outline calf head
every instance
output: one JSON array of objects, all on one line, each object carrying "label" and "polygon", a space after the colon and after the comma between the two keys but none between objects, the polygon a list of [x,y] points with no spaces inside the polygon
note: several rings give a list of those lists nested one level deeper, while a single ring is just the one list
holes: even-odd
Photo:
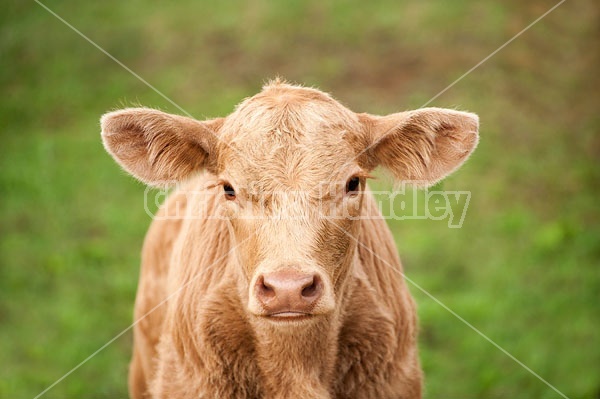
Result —
[{"label": "calf head", "polygon": [[427,186],[445,177],[464,162],[477,144],[478,119],[476,115],[452,110],[429,108],[380,116],[354,113],[318,90],[294,86],[276,81],[266,86],[262,92],[244,101],[226,118],[200,121],[144,108],[127,109],[106,114],[102,119],[102,136],[106,148],[123,168],[144,183],[160,186],[185,179],[200,171],[208,171],[216,179],[211,189],[217,190],[218,208],[228,221],[242,300],[250,313],[270,323],[307,320],[334,313],[338,308],[352,264],[357,261],[357,243],[365,184],[370,172],[379,165],[385,167],[399,180]]}]

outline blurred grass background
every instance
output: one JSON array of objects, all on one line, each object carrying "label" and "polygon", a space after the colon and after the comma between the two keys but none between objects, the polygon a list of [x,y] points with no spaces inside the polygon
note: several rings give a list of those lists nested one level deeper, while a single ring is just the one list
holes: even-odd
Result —
[{"label": "blurred grass background", "polygon": [[[467,165],[443,183],[443,189],[472,191],[470,205],[462,229],[449,229],[446,221],[406,220],[391,223],[409,277],[571,398],[600,398],[600,170],[599,63],[600,23],[598,4],[592,0],[569,0],[430,105],[475,111],[481,118],[481,144]],[[176,113],[177,109],[32,1],[8,0],[0,14],[0,104],[0,398],[32,398],[130,324],[139,266],[139,251],[150,220],[143,208],[144,187],[123,174],[101,147],[98,120],[102,112],[138,103]],[[264,81],[277,75],[328,91],[355,111],[381,114],[419,107],[555,4],[551,1],[337,1],[159,2],[127,1],[80,2],[46,0],[45,4],[197,118],[226,115],[242,98],[256,93]],[[427,398],[556,398],[560,396],[412,285],[418,303],[421,326],[420,346]],[[128,332],[47,393],[46,398],[124,398],[132,337]],[[374,187],[390,187],[383,178]]]}]

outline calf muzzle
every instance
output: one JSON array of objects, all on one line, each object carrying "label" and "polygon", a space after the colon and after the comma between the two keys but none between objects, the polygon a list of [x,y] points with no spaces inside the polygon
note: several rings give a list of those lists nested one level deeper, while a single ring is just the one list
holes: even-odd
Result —
[{"label": "calf muzzle", "polygon": [[266,316],[277,317],[298,317],[309,316],[323,293],[323,280],[316,274],[305,273],[294,269],[284,269],[258,276],[255,286],[255,294],[257,299],[263,308]]}]

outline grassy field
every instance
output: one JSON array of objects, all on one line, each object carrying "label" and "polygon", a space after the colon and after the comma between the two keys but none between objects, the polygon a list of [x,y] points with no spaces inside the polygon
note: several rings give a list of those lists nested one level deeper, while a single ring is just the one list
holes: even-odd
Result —
[{"label": "grassy field", "polygon": [[[462,229],[449,229],[446,221],[407,220],[391,222],[414,296],[418,302],[421,327],[420,347],[428,398],[561,398],[553,389],[470,328],[426,293],[426,291],[569,398],[600,398],[600,156],[599,71],[600,19],[598,5],[592,0],[569,0],[430,104],[434,106],[455,107],[480,114],[482,142],[468,164],[442,184],[443,190],[466,190],[473,193]],[[0,398],[33,398],[131,324],[141,244],[150,220],[143,208],[144,187],[120,171],[101,146],[98,119],[105,111],[137,103],[177,113],[182,112],[33,1],[5,1],[0,18],[0,104]],[[353,110],[380,114],[419,107],[553,6],[554,1],[361,1],[141,2],[85,2],[45,0],[47,6],[194,116],[201,118],[228,114],[239,100],[256,92],[264,81],[277,75],[331,92]],[[47,392],[43,398],[126,398],[126,375],[132,340],[129,331]],[[375,187],[392,186],[382,177]]]}]

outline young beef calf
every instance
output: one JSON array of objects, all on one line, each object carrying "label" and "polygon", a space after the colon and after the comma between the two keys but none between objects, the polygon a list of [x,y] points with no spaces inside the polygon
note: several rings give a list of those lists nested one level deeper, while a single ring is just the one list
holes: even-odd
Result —
[{"label": "young beef calf", "polygon": [[418,359],[415,306],[404,281],[394,241],[365,184],[370,172],[380,164],[401,181],[412,181],[421,186],[431,185],[462,165],[478,142],[478,118],[474,114],[435,108],[378,116],[353,113],[323,92],[275,81],[267,85],[262,92],[242,102],[229,117],[200,121],[141,107],[108,113],[102,119],[102,136],[106,149],[125,170],[149,185],[164,186],[174,182],[181,183],[156,216],[145,240],[135,312],[134,352],[128,381],[132,398],[420,398],[422,377]]}]

